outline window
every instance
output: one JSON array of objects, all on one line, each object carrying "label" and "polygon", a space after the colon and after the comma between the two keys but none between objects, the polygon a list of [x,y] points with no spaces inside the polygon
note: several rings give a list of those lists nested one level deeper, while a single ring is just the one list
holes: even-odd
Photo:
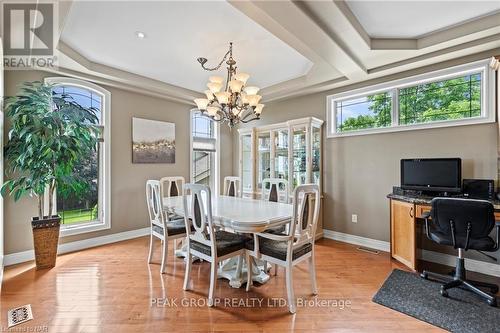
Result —
[{"label": "window", "polygon": [[494,74],[485,61],[474,63],[382,84],[327,97],[328,137],[333,137],[436,127],[452,126],[490,122],[495,121],[495,115],[492,109],[494,105]]},{"label": "window", "polygon": [[110,147],[109,143],[110,115],[110,93],[94,84],[79,80],[67,78],[50,78],[45,81],[54,85],[53,93],[57,95],[66,95],[71,97],[73,101],[84,107],[90,107],[95,108],[101,130],[101,135],[95,151],[85,158],[75,169],[79,177],[82,177],[89,186],[82,193],[69,195],[65,197],[56,189],[56,206],[57,212],[61,217],[61,234],[64,236],[110,228],[110,174]]},{"label": "window", "polygon": [[372,128],[387,127],[391,125],[392,99],[391,93],[387,92],[380,93],[336,102],[336,113],[337,119],[336,123],[337,127],[337,132],[353,131],[354,130]]},{"label": "window", "polygon": [[193,110],[191,114],[191,183],[209,185],[214,194],[218,193],[219,178],[218,173],[218,144],[217,140],[218,136],[218,128],[217,123],[201,114],[199,111]]}]

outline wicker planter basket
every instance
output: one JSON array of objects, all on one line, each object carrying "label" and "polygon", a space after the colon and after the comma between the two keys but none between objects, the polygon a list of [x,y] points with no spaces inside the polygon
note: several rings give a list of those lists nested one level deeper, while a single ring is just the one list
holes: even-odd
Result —
[{"label": "wicker planter basket", "polygon": [[58,245],[60,224],[61,217],[57,216],[53,216],[51,217],[46,217],[42,219],[35,217],[32,220],[32,225],[33,233],[36,268],[37,270],[42,269],[51,268],[55,266],[56,262]]}]

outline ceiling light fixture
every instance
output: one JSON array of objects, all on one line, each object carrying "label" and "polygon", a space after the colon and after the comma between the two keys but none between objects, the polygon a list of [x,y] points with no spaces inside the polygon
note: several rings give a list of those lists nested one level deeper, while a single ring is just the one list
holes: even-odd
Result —
[{"label": "ceiling light fixture", "polygon": [[146,36],[146,34],[145,33],[140,31],[136,31],[135,33],[136,37],[140,39],[144,39]]},{"label": "ceiling light fixture", "polygon": [[263,96],[257,95],[259,88],[254,86],[245,86],[250,76],[251,75],[241,72],[237,73],[236,61],[232,58],[232,43],[230,43],[228,51],[218,65],[212,68],[204,67],[208,60],[200,57],[197,60],[205,71],[214,71],[218,70],[226,59],[227,69],[227,80],[224,87],[224,78],[219,76],[210,76],[207,85],[209,89],[205,91],[206,98],[198,98],[194,100],[199,110],[206,116],[218,122],[227,122],[230,128],[239,123],[246,123],[259,119],[265,104],[258,104]]}]

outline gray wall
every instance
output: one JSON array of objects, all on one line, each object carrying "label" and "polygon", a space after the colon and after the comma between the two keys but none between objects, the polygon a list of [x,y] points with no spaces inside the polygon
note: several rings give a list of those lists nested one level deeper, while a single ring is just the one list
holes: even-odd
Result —
[{"label": "gray wall", "polygon": [[[111,136],[111,203],[112,207],[111,216],[111,230],[84,234],[62,238],[60,242],[63,243],[148,227],[148,220],[145,199],[145,180],[150,179],[158,179],[164,176],[183,176],[189,182],[189,122],[190,106],[110,87],[102,86],[111,92],[112,105]],[[132,132],[132,117],[137,117],[172,122],[176,123],[176,164],[132,164],[131,158]],[[26,198],[16,203],[8,197],[5,201],[5,254],[9,254],[32,249],[32,234],[29,222],[32,216],[36,214],[36,201]],[[26,81],[42,80],[46,77],[53,76],[47,73],[35,71],[5,71],[5,78],[6,96],[13,95],[18,91],[18,85]],[[221,161],[232,161],[232,149],[224,149],[226,145],[224,140],[231,140],[231,133],[224,125],[221,129],[222,146]],[[232,174],[232,165],[228,163],[221,163],[221,178]]]},{"label": "gray wall", "polygon": [[[379,134],[327,139],[323,137],[323,185],[325,198],[323,202],[323,228],[389,242],[390,235],[389,212],[389,203],[385,196],[392,191],[392,185],[399,185],[399,162],[401,158],[420,157],[461,157],[463,161],[463,177],[497,179],[497,139],[498,131],[495,123],[486,124]],[[308,116],[312,116],[326,120],[326,96],[332,94],[390,80],[469,61],[488,58],[488,53],[472,57],[375,80],[331,91],[270,103],[264,108],[262,119],[246,126],[259,126]],[[235,131],[233,146],[234,152],[233,169],[238,171],[238,135]],[[351,214],[358,214],[358,223],[351,223]],[[323,133],[327,132],[325,123]]]}]

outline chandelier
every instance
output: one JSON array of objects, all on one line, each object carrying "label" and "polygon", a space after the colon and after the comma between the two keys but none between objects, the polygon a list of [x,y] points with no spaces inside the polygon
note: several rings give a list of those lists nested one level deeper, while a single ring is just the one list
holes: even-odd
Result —
[{"label": "chandelier", "polygon": [[198,108],[202,114],[218,122],[227,122],[230,129],[239,122],[244,123],[259,119],[265,104],[259,104],[262,96],[258,95],[259,88],[254,86],[245,86],[250,76],[246,73],[241,72],[237,73],[236,61],[232,58],[232,43],[230,43],[228,50],[218,65],[212,68],[204,67],[208,60],[205,58],[198,58],[197,60],[205,71],[215,71],[219,69],[226,60],[227,66],[227,79],[224,86],[224,78],[219,76],[210,76],[207,84],[208,90],[204,91],[207,98],[198,98],[194,100]]}]

